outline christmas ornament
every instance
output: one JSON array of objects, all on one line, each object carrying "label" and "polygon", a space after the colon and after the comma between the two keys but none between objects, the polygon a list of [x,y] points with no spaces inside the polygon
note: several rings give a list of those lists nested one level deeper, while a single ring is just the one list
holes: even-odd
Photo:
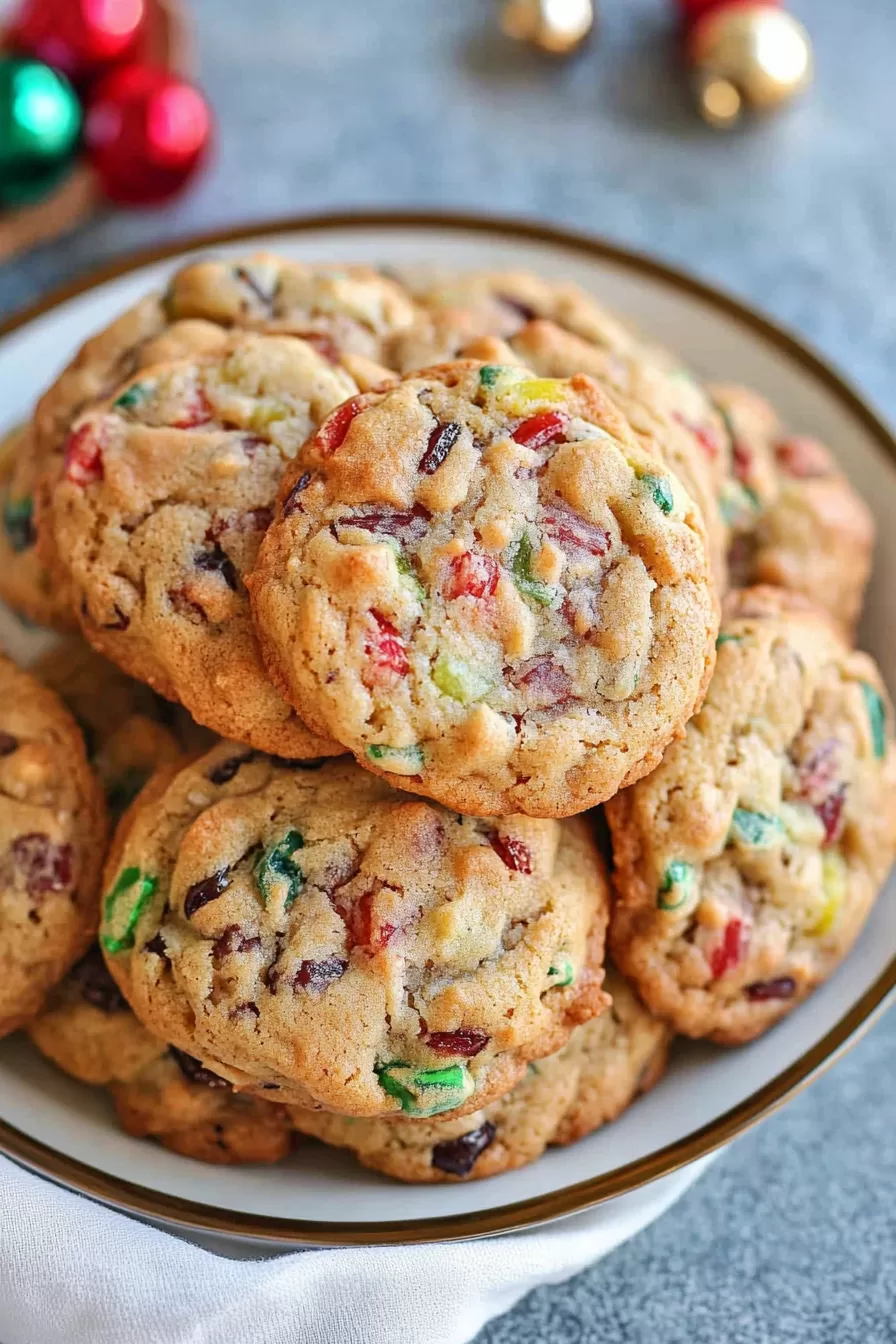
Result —
[{"label": "christmas ornament", "polygon": [[27,204],[44,198],[67,173],[73,160],[81,128],[81,109],[72,86],[64,76],[40,62],[14,57],[2,57],[0,61],[0,204],[6,206]]},{"label": "christmas ornament", "polygon": [[594,6],[591,0],[506,0],[501,13],[501,25],[505,33],[512,38],[529,42],[551,55],[566,55],[577,49],[589,35],[594,23]]},{"label": "christmas ornament", "polygon": [[21,0],[18,11],[13,17],[9,40],[14,48],[32,55],[61,70],[79,85],[85,83],[109,66],[132,56],[146,19],[146,0]]},{"label": "christmas ornament", "polygon": [[687,58],[692,67],[700,112],[710,124],[723,128],[736,124],[745,111],[765,112],[784,105],[810,85],[814,66],[810,39],[802,23],[782,9],[770,3],[727,2],[707,6],[695,18],[686,35]]},{"label": "christmas ornament", "polygon": [[212,136],[212,116],[207,103],[196,88],[161,69],[135,64],[117,70],[98,85],[88,105],[84,137],[88,157],[99,178],[103,192],[111,201],[125,205],[148,205],[163,202],[181,190],[206,157]]}]

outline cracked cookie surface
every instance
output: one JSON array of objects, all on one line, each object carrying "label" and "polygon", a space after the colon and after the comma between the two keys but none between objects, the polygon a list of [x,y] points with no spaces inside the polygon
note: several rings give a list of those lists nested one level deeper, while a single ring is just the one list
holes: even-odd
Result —
[{"label": "cracked cookie surface", "polygon": [[100,787],[89,767],[78,727],[58,697],[0,655],[0,938],[0,1036],[23,1025],[39,1012],[46,996],[90,943],[96,929],[98,887],[107,831],[106,812]]},{"label": "cracked cookie surface", "polygon": [[878,669],[867,655],[849,650],[828,617],[782,589],[758,588],[730,594],[719,638],[718,664],[703,707],[654,773],[606,804],[612,834],[616,896],[611,931],[612,955],[650,1008],[682,1033],[732,1044],[751,1039],[779,1019],[831,973],[850,949],[871,908],[896,852],[896,768],[892,712]]},{"label": "cracked cookie surface", "polygon": [[70,573],[85,634],[94,646],[132,674],[185,705],[197,720],[217,732],[287,756],[308,757],[339,753],[339,746],[307,730],[266,677],[252,628],[244,581],[268,522],[284,466],[320,420],[359,388],[353,378],[303,341],[293,337],[237,334],[215,353],[145,368],[110,401],[78,420],[67,442],[65,474],[53,493],[56,534]]},{"label": "cracked cookie surface", "polygon": [[343,404],[307,443],[283,478],[276,516],[249,581],[255,622],[269,670],[292,703],[318,732],[328,732],[369,769],[401,776],[401,786],[476,815],[569,815],[601,801],[651,769],[700,701],[711,668],[717,613],[709,579],[702,519],[683,487],[656,457],[647,454],[627,422],[590,379],[536,379],[522,369],[467,361],[443,366]]},{"label": "cracked cookie surface", "polygon": [[600,988],[609,890],[587,825],[514,817],[492,824],[458,815],[400,793],[348,761],[301,768],[225,743],[195,763],[152,780],[119,828],[107,868],[102,942],[110,968],[142,1023],[242,1089],[265,1098],[359,1115],[465,1113],[510,1089],[532,1060],[560,1049],[574,1026],[601,1012],[607,1001]]},{"label": "cracked cookie surface", "polygon": [[471,1115],[450,1121],[364,1120],[290,1107],[293,1123],[299,1131],[333,1146],[351,1149],[362,1164],[408,1182],[423,1183],[485,1178],[526,1165],[538,1159],[548,1146],[574,1142],[616,1118],[642,1093],[654,1085],[663,1074],[671,1034],[668,1028],[648,1013],[618,972],[609,966],[605,986],[614,1001],[607,1012],[576,1029],[563,1050],[530,1066],[526,1076],[510,1093]]}]

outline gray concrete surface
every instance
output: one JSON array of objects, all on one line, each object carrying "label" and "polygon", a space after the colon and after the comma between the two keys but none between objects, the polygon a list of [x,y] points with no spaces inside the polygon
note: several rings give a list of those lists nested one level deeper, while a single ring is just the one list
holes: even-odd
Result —
[{"label": "gray concrete surface", "polygon": [[[189,196],[168,212],[111,216],[0,270],[0,310],[9,311],[99,260],[191,229],[297,211],[356,206],[434,206],[522,214],[582,227],[686,265],[762,306],[808,335],[896,420],[896,298],[895,3],[891,0],[793,0],[815,37],[819,71],[815,92],[802,107],[739,138],[716,137],[693,117],[676,71],[670,0],[604,0],[601,39],[571,64],[551,64],[501,41],[493,26],[498,0],[194,0],[202,77],[221,118],[217,164]],[[877,1344],[896,1339],[896,1139],[896,1019],[894,1014],[808,1092],[736,1145],[662,1222],[568,1285],[538,1291],[482,1334],[480,1344],[824,1344]]]}]

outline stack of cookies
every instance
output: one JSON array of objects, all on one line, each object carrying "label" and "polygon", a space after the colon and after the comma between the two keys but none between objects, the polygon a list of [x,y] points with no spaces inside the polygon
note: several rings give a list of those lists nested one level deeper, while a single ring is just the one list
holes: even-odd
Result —
[{"label": "stack of cookies", "polygon": [[660,1077],[675,1033],[733,1045],[756,1037],[808,996],[851,949],[896,854],[896,753],[891,706],[874,662],[851,648],[874,540],[868,511],[818,442],[788,433],[766,401],[738,387],[708,387],[577,289],[523,273],[389,276],[361,267],[313,267],[265,255],[191,265],[85,345],[3,449],[0,596],[27,619],[84,637],[68,639],[30,673],[0,662],[0,962],[0,1032],[25,1027],[39,1050],[76,1078],[109,1088],[121,1125],[191,1157],[219,1163],[280,1160],[300,1134],[352,1150],[362,1163],[406,1181],[454,1181],[504,1172],[611,1120]]}]

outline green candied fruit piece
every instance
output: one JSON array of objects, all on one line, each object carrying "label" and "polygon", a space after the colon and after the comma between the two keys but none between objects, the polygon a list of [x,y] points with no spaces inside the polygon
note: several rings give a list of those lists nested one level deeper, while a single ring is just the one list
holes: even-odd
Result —
[{"label": "green candied fruit piece", "polygon": [[380,1085],[386,1093],[399,1101],[403,1112],[418,1118],[427,1118],[453,1109],[467,1100],[476,1088],[468,1068],[463,1063],[432,1070],[419,1069],[400,1060],[385,1065],[377,1066],[375,1070]]},{"label": "green candied fruit piece", "polygon": [[33,500],[30,496],[15,500],[6,499],[3,506],[3,526],[14,552],[20,553],[33,544],[34,537],[33,520]]},{"label": "green candied fruit piece", "polygon": [[298,830],[290,829],[282,839],[258,856],[253,869],[256,882],[266,905],[275,897],[279,884],[286,883],[286,894],[283,909],[289,909],[301,891],[306,877],[301,867],[295,860],[294,855],[305,846],[303,838]]},{"label": "green candied fruit piece", "polygon": [[873,752],[876,758],[883,759],[886,753],[886,714],[883,699],[876,689],[866,682],[862,682],[861,685],[870,724]]},{"label": "green candied fruit piece", "polygon": [[113,404],[113,409],[129,411],[135,409],[145,401],[149,393],[149,386],[144,383],[138,382],[133,384],[118,397]]},{"label": "green candied fruit piece", "polygon": [[424,768],[425,760],[423,748],[417,744],[405,747],[397,747],[384,744],[375,744],[367,747],[365,754],[369,760],[385,771],[402,775],[413,775],[418,773]]},{"label": "green candied fruit piece", "polygon": [[662,910],[672,911],[680,908],[693,898],[696,890],[696,871],[693,865],[683,860],[672,860],[665,869],[662,883],[657,893],[657,907]]},{"label": "green candied fruit piece", "polygon": [[492,388],[500,379],[511,377],[520,378],[521,371],[511,366],[495,365],[483,365],[479,373],[479,381],[482,386]]},{"label": "green candied fruit piece", "polygon": [[398,572],[404,578],[408,580],[418,599],[422,601],[426,596],[426,590],[417,575],[412,563],[393,539],[389,539],[390,545]]},{"label": "green candied fruit piece", "polygon": [[[113,955],[134,947],[136,926],[151,901],[158,886],[158,878],[154,876],[144,876],[138,867],[126,867],[120,874],[105,900],[103,915],[104,930],[100,938],[105,949]],[[120,897],[137,888],[135,897],[122,924],[118,917]],[[118,934],[112,930],[113,923],[121,930]]]},{"label": "green candied fruit piece", "polygon": [[744,637],[740,635],[725,633],[720,633],[716,640],[716,650],[728,643],[735,642],[742,642]]},{"label": "green candied fruit piece", "polygon": [[779,841],[784,834],[783,824],[778,817],[760,812],[735,807],[728,840],[735,840],[746,845],[759,848],[769,848]]},{"label": "green candied fruit piece", "polygon": [[565,987],[573,983],[575,976],[575,969],[571,958],[565,954],[557,954],[548,969],[548,979],[550,988]]},{"label": "green candied fruit piece", "polygon": [[719,499],[720,510],[724,522],[730,526],[749,521],[750,515],[761,511],[759,496],[753,488],[736,481],[730,481],[725,484]]},{"label": "green candied fruit piece", "polygon": [[646,474],[640,477],[641,485],[648,491],[657,507],[666,515],[670,515],[674,508],[674,496],[668,479],[650,474]]},{"label": "green candied fruit piece", "polygon": [[440,654],[433,668],[432,679],[437,688],[446,695],[462,704],[469,704],[480,700],[492,689],[492,683],[483,675],[464,661],[449,654]]},{"label": "green candied fruit piece", "polygon": [[532,574],[532,541],[525,532],[516,544],[510,559],[510,567],[514,582],[518,590],[541,605],[548,607],[552,605],[555,597],[555,591],[548,585],[534,578]]}]

